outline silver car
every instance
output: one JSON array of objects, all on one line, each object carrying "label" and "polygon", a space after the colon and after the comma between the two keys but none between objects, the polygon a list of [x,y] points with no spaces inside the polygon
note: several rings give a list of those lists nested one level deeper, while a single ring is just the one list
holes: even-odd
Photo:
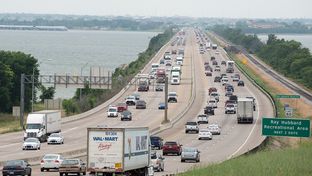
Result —
[{"label": "silver car", "polygon": [[64,137],[60,134],[62,133],[53,133],[48,137],[47,142],[47,144],[64,144]]},{"label": "silver car", "polygon": [[64,160],[63,156],[62,156],[59,154],[47,154],[42,158],[41,162],[40,167],[41,165],[41,172],[48,171],[51,169],[59,169],[59,167],[63,161]]},{"label": "silver car", "polygon": [[194,160],[196,162],[200,162],[200,152],[197,148],[189,147],[183,147],[182,149],[181,158],[181,162],[185,162],[187,160]]},{"label": "silver car", "polygon": [[220,135],[221,133],[221,127],[217,124],[210,124],[212,125],[208,125],[208,130],[214,135]]},{"label": "silver car", "polygon": [[23,146],[23,150],[40,150],[41,143],[40,142],[37,138],[28,138],[24,141]]},{"label": "silver car", "polygon": [[155,152],[154,152],[152,153],[151,154],[151,161],[153,165],[154,171],[164,171],[164,159],[166,159],[162,157],[159,153]]}]

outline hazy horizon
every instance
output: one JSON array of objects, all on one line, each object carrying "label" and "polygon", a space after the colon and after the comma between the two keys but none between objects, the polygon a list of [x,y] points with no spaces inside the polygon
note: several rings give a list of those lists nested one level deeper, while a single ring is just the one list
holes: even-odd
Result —
[{"label": "hazy horizon", "polygon": [[0,13],[20,13],[43,14],[76,15],[105,16],[132,16],[155,17],[172,17],[176,16],[185,17],[232,18],[239,18],[256,19],[271,18],[279,19],[302,18],[307,19],[312,18],[312,11],[309,10],[312,5],[312,1],[308,0],[291,1],[289,0],[276,0],[272,1],[266,0],[239,0],[233,1],[221,0],[217,1],[209,0],[197,0],[193,1],[179,0],[172,0],[168,1],[160,0],[134,0],[130,1],[120,0],[93,0],[89,1],[83,0],[56,0],[52,1],[46,0],[29,0],[25,1],[19,0],[0,0],[1,4],[0,9]]}]

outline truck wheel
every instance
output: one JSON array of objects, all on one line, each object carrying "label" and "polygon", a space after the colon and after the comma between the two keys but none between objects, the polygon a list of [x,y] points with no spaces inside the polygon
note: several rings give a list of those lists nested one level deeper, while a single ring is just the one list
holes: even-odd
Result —
[{"label": "truck wheel", "polygon": [[59,175],[62,176],[63,176],[63,173],[60,172]]},{"label": "truck wheel", "polygon": [[84,174],[82,175],[86,175],[86,171],[82,173]]},{"label": "truck wheel", "polygon": [[40,172],[44,172],[44,168],[39,169],[42,171]]},{"label": "truck wheel", "polygon": [[181,162],[185,162],[185,160],[181,159]]}]

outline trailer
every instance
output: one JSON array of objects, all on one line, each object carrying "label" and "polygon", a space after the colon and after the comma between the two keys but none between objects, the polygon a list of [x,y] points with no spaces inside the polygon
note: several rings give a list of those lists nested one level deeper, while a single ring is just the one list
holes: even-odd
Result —
[{"label": "trailer", "polygon": [[99,174],[107,176],[120,175],[153,176],[153,167],[150,160],[150,142],[149,131],[147,127],[121,127],[119,128],[87,128],[87,169],[90,174]]},{"label": "trailer", "polygon": [[238,98],[237,109],[237,122],[240,123],[253,123],[253,100],[248,98]]}]

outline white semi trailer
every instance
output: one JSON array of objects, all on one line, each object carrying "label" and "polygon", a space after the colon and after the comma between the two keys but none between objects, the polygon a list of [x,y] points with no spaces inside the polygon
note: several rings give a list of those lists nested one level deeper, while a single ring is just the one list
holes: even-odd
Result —
[{"label": "white semi trailer", "polygon": [[87,168],[89,173],[95,175],[101,174],[106,176],[119,175],[153,176],[153,167],[150,161],[150,149],[149,140],[150,140],[148,128],[144,127],[122,127],[120,128],[88,128],[87,140]]},{"label": "white semi trailer", "polygon": [[26,127],[26,129],[24,133],[24,139],[31,137],[37,138],[42,142],[47,140],[48,136],[52,133],[56,133],[61,132],[61,112],[58,110],[43,110],[45,111],[40,111],[31,113],[27,116]]},{"label": "white semi trailer", "polygon": [[237,122],[240,123],[253,123],[253,109],[254,103],[253,105],[253,100],[248,98],[238,98],[237,109]]}]

